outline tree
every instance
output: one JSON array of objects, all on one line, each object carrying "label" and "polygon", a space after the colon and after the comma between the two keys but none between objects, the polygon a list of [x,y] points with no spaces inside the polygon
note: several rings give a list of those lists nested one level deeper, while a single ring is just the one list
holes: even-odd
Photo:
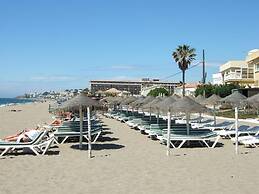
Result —
[{"label": "tree", "polygon": [[160,95],[167,96],[169,95],[169,92],[164,88],[156,88],[152,90],[148,93],[148,96],[152,96],[156,97]]},{"label": "tree", "polygon": [[203,95],[205,89],[206,97],[206,98],[211,96],[213,94],[220,95],[218,96],[222,97],[222,98],[227,96],[231,94],[234,89],[239,89],[243,87],[237,84],[228,84],[220,85],[204,84],[206,85],[202,85],[198,86],[195,92],[195,96],[202,95]]},{"label": "tree", "polygon": [[195,59],[196,53],[195,55],[195,50],[194,48],[190,48],[190,46],[186,45],[181,45],[176,48],[176,49],[177,50],[172,53],[173,58],[178,65],[179,67],[182,71],[182,80],[183,88],[182,95],[185,96],[185,72],[188,68],[189,66]]}]

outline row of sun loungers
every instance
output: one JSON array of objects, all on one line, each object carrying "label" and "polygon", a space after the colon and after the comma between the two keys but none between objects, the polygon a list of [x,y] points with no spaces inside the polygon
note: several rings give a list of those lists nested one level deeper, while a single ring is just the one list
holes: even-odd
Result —
[{"label": "row of sun loungers", "polygon": [[[167,140],[167,121],[162,118],[157,119],[153,115],[150,120],[149,116],[141,114],[135,114],[135,116],[128,114],[124,111],[119,113],[115,112],[106,113],[105,116],[116,119],[123,122],[127,122],[125,123],[132,128],[138,129],[142,133],[146,134],[152,139],[158,139],[161,143],[165,144]],[[192,129],[191,124],[190,126],[191,132],[187,135],[186,124],[177,124],[172,120],[171,127],[170,143],[173,148],[180,148],[187,142],[198,142],[210,148],[214,148],[216,145],[220,137],[217,133],[210,131],[212,130],[198,129]]]},{"label": "row of sun loungers", "polygon": [[[236,132],[234,128],[234,122],[229,121],[225,121],[216,125],[215,126],[213,120],[198,117],[190,120],[191,122],[190,127],[191,131],[189,135],[186,134],[186,122],[183,118],[181,119],[172,116],[171,125],[171,134],[170,139],[172,147],[179,148],[187,142],[190,141],[196,141],[202,143],[208,147],[215,147],[220,137],[230,139],[235,143],[235,138]],[[165,143],[167,139],[167,124],[166,117],[161,116],[158,120],[155,114],[151,114],[151,120],[149,117],[149,113],[136,112],[132,113],[127,111],[123,111],[119,112],[113,111],[104,115],[110,118],[113,118],[125,123],[132,128],[138,129],[142,133],[146,134],[152,139],[158,139],[161,143]],[[255,147],[259,142],[259,127],[240,126],[238,130],[238,135],[239,143],[246,146],[250,146]],[[215,142],[210,145],[208,144],[211,142]]]}]

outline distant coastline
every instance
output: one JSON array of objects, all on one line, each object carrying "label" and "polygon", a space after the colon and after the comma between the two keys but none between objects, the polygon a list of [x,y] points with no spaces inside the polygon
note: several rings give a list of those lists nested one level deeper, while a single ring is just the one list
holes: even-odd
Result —
[{"label": "distant coastline", "polygon": [[20,104],[25,104],[34,102],[36,100],[24,98],[0,98],[0,107],[15,105]]}]

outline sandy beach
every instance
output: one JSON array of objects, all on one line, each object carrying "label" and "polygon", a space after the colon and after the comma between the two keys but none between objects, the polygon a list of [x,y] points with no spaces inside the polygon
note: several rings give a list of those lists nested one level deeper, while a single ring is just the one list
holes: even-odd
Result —
[{"label": "sandy beach", "polygon": [[[43,156],[36,156],[28,154],[8,155],[0,158],[0,194],[21,193],[128,193],[222,193],[256,193],[259,179],[259,174],[258,165],[259,161],[258,148],[251,149],[240,146],[240,155],[236,156],[234,152],[234,147],[230,140],[220,140],[221,146],[214,149],[209,149],[204,147],[193,148],[171,149],[171,157],[166,157],[166,147],[158,142],[150,139],[120,122],[102,117],[104,128],[103,137],[93,147],[93,158],[88,160],[87,153],[87,149],[81,150],[74,149],[78,143],[67,143],[53,147],[47,155]],[[14,107],[6,107],[0,108],[0,138],[13,133],[20,129],[34,127],[37,123],[41,124],[51,121],[51,116],[48,112],[48,103],[38,103],[36,104],[21,105]],[[20,112],[11,112],[10,109],[20,109]]]}]

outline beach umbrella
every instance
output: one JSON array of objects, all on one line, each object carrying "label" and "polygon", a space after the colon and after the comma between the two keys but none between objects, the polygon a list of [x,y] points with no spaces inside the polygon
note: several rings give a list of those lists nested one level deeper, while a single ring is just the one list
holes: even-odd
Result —
[{"label": "beach umbrella", "polygon": [[221,98],[221,102],[228,103],[232,105],[233,106],[235,106],[240,107],[244,102],[247,98],[247,97],[237,91],[234,91],[233,93],[229,95],[222,99]]},{"label": "beach umbrella", "polygon": [[259,94],[255,94],[257,95],[254,95],[246,99],[245,102],[251,106],[257,109],[259,108]]},{"label": "beach umbrella", "polygon": [[80,120],[80,133],[79,148],[82,149],[82,144],[83,134],[82,136],[83,130],[83,109],[87,109],[88,128],[88,155],[90,159],[91,157],[91,125],[90,120],[91,122],[90,115],[90,108],[100,106],[100,104],[96,101],[87,96],[83,93],[81,93],[75,97],[65,102],[61,105],[62,109],[79,110]]},{"label": "beach umbrella", "polygon": [[236,142],[235,140],[235,150],[237,155],[238,153],[238,108],[243,105],[244,105],[244,101],[246,100],[246,97],[237,91],[234,91],[232,94],[222,99],[221,98],[221,102],[229,103],[233,108],[234,106],[235,112],[235,132],[236,130],[235,138]]},{"label": "beach umbrella", "polygon": [[120,106],[123,107],[121,106],[126,106],[127,108],[127,113],[128,111],[129,106],[128,105],[133,102],[137,100],[137,97],[133,96],[128,96],[130,97],[122,98],[124,99],[120,101]]},{"label": "beach umbrella", "polygon": [[170,125],[171,119],[171,113],[178,113],[180,112],[185,113],[186,117],[186,123],[187,131],[187,135],[189,135],[190,131],[189,124],[190,114],[193,113],[199,113],[204,112],[209,110],[204,106],[198,103],[192,99],[186,96],[180,99],[169,105],[168,112],[168,120],[167,139],[167,155],[171,154],[170,153],[170,139],[171,123]]},{"label": "beach umbrella", "polygon": [[96,91],[98,92],[94,92],[98,95],[104,96],[103,95],[106,93],[104,91],[100,90]]},{"label": "beach umbrella", "polygon": [[137,97],[133,96],[131,96],[124,98],[120,103],[120,105],[128,105],[133,102],[137,100]]},{"label": "beach umbrella", "polygon": [[159,96],[155,98],[151,101],[147,103],[142,106],[143,109],[148,109],[146,110],[150,109],[148,108],[155,109],[157,108],[157,104],[163,100],[163,97]]},{"label": "beach umbrella", "polygon": [[177,100],[175,97],[171,96],[167,97],[165,97],[165,98],[161,100],[163,101],[158,102],[155,106],[156,108],[162,111],[167,112],[171,109],[170,108],[169,106],[173,104],[173,103],[177,101],[178,97]]},{"label": "beach umbrella", "polygon": [[116,95],[120,93],[121,93],[121,91],[115,88],[111,88],[107,90],[103,93],[108,94],[112,94]]},{"label": "beach umbrella", "polygon": [[[192,100],[194,100],[199,103],[201,104],[206,98],[202,95],[198,95],[197,97]],[[202,119],[201,114],[201,113],[199,113],[200,120],[201,122],[201,117]]]},{"label": "beach umbrella", "polygon": [[114,107],[114,106],[118,106],[123,99],[124,101],[124,98],[120,97],[107,97],[103,99],[102,98],[101,102],[107,102],[107,104]]},{"label": "beach umbrella", "polygon": [[148,96],[146,97],[142,100],[142,101],[137,103],[136,106],[137,107],[139,108],[142,107],[155,99],[156,98],[152,96]]},{"label": "beach umbrella", "polygon": [[[141,101],[137,102],[134,107],[140,109],[138,108],[142,108],[143,115],[144,117],[144,109],[141,107],[148,103],[155,99],[156,98],[152,96],[148,96],[146,97]],[[150,120],[151,118],[151,110],[150,112]]]},{"label": "beach umbrella", "polygon": [[129,102],[129,106],[133,107],[133,108],[137,107],[138,104],[142,102],[145,98],[146,97],[141,96],[139,97],[134,101],[130,103]]},{"label": "beach umbrella", "polygon": [[157,106],[157,104],[163,100],[163,97],[159,96],[153,99],[153,100],[146,104],[142,106],[143,111],[144,110],[148,110],[150,114],[150,121],[151,119],[151,113],[153,109],[153,111],[156,110],[157,112],[157,123],[159,123],[159,112]]},{"label": "beach umbrella", "polygon": [[[175,102],[169,106],[169,110],[172,112],[177,113],[181,112],[186,114],[186,115],[187,123],[189,118],[190,120],[190,113],[201,113],[209,110],[204,106],[198,103],[190,98],[186,96],[180,99],[179,99]],[[189,135],[189,124],[187,124],[187,135]]]},{"label": "beach umbrella", "polygon": [[[180,98],[176,98],[172,96],[168,96],[170,97],[167,97],[157,104],[157,108],[158,106],[161,111],[167,112],[167,135],[169,138],[167,140],[167,147],[171,148],[170,147],[170,136],[171,128],[170,130],[171,126],[171,115],[170,106],[178,100]],[[169,155],[169,149],[167,149],[167,155]]]},{"label": "beach umbrella", "polygon": [[204,100],[201,104],[209,105],[213,105],[213,111],[214,121],[214,125],[216,125],[216,108],[215,108],[218,103],[220,102],[221,98],[221,97],[215,94],[212,95],[208,98]]},{"label": "beach umbrella", "polygon": [[198,95],[195,99],[196,102],[200,103],[204,101],[205,99],[206,98],[202,95]]}]

